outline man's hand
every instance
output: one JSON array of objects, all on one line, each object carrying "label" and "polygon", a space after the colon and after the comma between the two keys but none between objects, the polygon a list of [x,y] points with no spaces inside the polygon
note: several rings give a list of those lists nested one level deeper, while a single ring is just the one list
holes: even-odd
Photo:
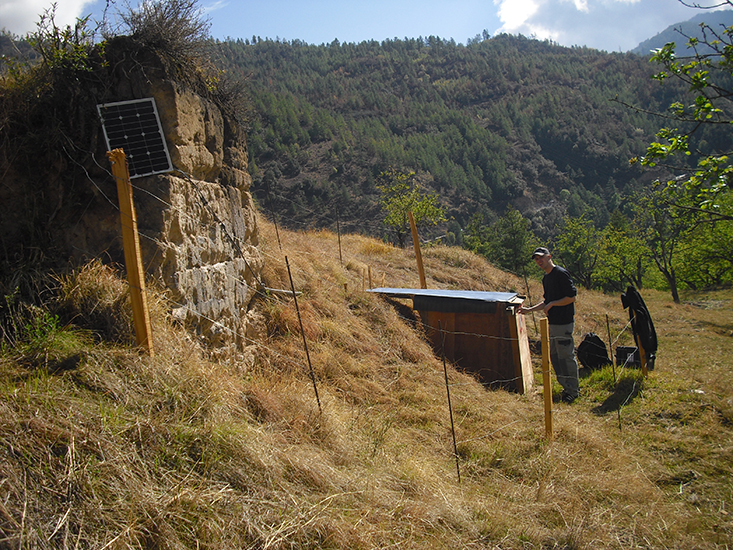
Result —
[{"label": "man's hand", "polygon": [[520,305],[517,311],[520,314],[524,314],[529,313],[541,308],[545,311],[547,311],[547,308],[543,302],[540,303],[530,307],[526,307],[526,308]]}]

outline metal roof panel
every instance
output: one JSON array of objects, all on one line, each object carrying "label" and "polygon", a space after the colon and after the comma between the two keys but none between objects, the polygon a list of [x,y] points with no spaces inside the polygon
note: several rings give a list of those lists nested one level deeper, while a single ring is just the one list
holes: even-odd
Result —
[{"label": "metal roof panel", "polygon": [[443,298],[484,302],[513,302],[518,297],[517,293],[461,290],[425,289],[393,288],[373,288],[366,291],[399,298],[414,298],[416,296],[430,298]]}]

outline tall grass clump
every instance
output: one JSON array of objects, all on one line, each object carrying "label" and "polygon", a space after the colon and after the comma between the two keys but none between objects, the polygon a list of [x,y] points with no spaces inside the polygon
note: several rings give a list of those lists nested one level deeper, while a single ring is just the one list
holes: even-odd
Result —
[{"label": "tall grass clump", "polygon": [[58,310],[68,319],[76,325],[92,331],[99,337],[105,340],[128,344],[132,343],[133,331],[129,289],[127,283],[118,276],[114,269],[98,260],[94,260],[75,269],[70,273],[59,276]]}]

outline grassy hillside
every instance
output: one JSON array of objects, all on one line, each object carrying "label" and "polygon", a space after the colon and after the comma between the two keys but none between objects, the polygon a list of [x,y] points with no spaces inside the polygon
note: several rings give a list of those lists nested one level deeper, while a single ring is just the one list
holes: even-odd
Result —
[{"label": "grassy hillside", "polygon": [[[130,329],[124,313],[124,286],[108,269],[93,263],[72,276],[59,278],[54,299],[45,294],[43,306],[24,306],[7,297],[0,368],[0,548],[415,548],[567,549],[729,548],[733,534],[733,385],[731,345],[732,292],[688,296],[676,306],[665,293],[643,292],[661,338],[656,369],[644,380],[636,370],[619,371],[617,384],[610,368],[581,379],[582,396],[574,405],[555,404],[555,442],[545,441],[541,390],[526,396],[484,389],[467,375],[449,369],[462,483],[457,481],[442,365],[426,342],[408,308],[362,291],[370,270],[374,286],[418,286],[413,254],[362,236],[343,236],[341,264],[337,236],[329,232],[278,232],[263,221],[263,247],[269,259],[265,283],[272,288],[290,288],[284,256],[290,264],[323,411],[318,411],[293,300],[275,295],[260,300],[263,335],[238,355],[216,357],[199,347],[196,337],[165,317],[165,296],[156,296],[153,306],[156,357],[145,357],[117,341]],[[462,249],[438,247],[424,250],[429,287],[525,292],[524,284]],[[580,291],[576,332],[606,334],[606,316],[618,344],[631,342],[619,297]],[[541,293],[538,281],[529,282],[534,299]],[[532,340],[536,339],[535,323],[527,319]]]}]

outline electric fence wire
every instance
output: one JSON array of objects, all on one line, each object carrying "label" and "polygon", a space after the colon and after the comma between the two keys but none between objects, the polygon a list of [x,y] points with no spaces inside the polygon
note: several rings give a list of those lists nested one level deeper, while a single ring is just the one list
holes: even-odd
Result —
[{"label": "electric fence wire", "polygon": [[[255,272],[246,260],[237,238],[231,235],[224,222],[219,218],[199,187],[190,175],[182,171],[178,170],[193,187],[209,212],[229,241],[233,249],[244,261],[247,268],[258,283],[254,293],[267,298],[274,298],[264,290],[264,285]],[[205,319],[222,330],[230,333],[235,337],[241,338],[241,341],[265,350],[273,356],[297,368],[302,367],[301,363],[289,356],[283,354],[271,347],[266,345],[261,341],[252,339],[215,319],[204,315],[185,304],[177,303],[168,297],[168,302],[191,313],[196,318],[201,318]],[[149,190],[139,186],[132,186],[137,190],[145,193],[166,206],[171,212],[175,212],[179,215],[192,220],[195,224],[206,227],[202,221],[191,216],[170,204]],[[517,339],[458,331],[442,331],[447,334],[466,336],[477,338],[492,338],[500,340],[509,341]],[[416,318],[410,319],[398,314],[398,318],[424,331],[435,330]],[[120,208],[101,189],[87,171],[83,168],[87,177],[103,198],[117,210]],[[368,234],[374,231],[377,235],[380,231],[376,228],[383,229],[382,224],[362,224],[345,224],[350,227],[366,229]],[[490,437],[518,422],[516,420],[490,433],[480,437],[461,441],[461,444]],[[140,233],[143,237],[156,244],[158,250],[162,250],[171,245],[163,242],[152,236]],[[306,210],[314,216],[318,213],[287,197],[278,194],[278,197]],[[450,383],[446,372],[446,385],[455,387],[467,385],[474,385],[476,381],[458,382]],[[314,226],[291,218],[290,222],[294,225],[299,225],[305,229],[312,230]],[[507,384],[516,382],[522,377],[516,377],[512,379],[494,381],[494,384]],[[277,221],[273,210],[273,220],[278,239],[278,244],[282,253],[282,246],[277,228]],[[265,258],[270,258],[277,261],[282,260],[261,250],[257,250]],[[617,336],[613,343],[618,341],[625,330],[630,326],[630,321]],[[235,277],[235,282],[251,287],[247,282]],[[624,403],[624,405],[630,400],[634,390]],[[624,367],[628,364],[631,357],[627,357]],[[92,153],[95,164],[101,167]],[[92,203],[93,199],[85,208],[85,212]],[[104,169],[113,179],[114,177],[108,170]],[[323,257],[330,258],[327,254],[319,254]],[[338,218],[334,221],[338,227],[339,222]],[[322,278],[320,283],[329,283]],[[335,199],[326,204],[331,206]],[[326,215],[325,220],[331,219]],[[335,283],[331,287],[336,288]],[[457,444],[454,438],[454,446]]]},{"label": "electric fence wire", "polygon": [[[229,231],[225,224],[219,217],[193,178],[188,174],[180,170],[176,170],[193,186],[202,202],[218,225],[235,251],[243,261],[258,284],[254,292],[265,297],[267,292],[263,292],[264,285],[247,261],[238,240]],[[131,187],[136,190],[149,196],[167,207],[170,211],[202,227],[209,229],[201,220],[197,219],[166,201],[148,189],[134,184],[130,181]],[[138,229],[138,233],[144,238],[154,243],[161,249],[172,248],[173,245],[165,243],[156,238],[146,234]],[[87,172],[87,177],[106,200],[119,212],[119,206],[105,194]],[[251,286],[244,280],[235,277],[235,281],[247,287]],[[103,168],[111,178],[115,178],[109,171]]]},{"label": "electric fence wire", "polygon": [[[330,223],[327,225],[321,224],[321,228],[331,228],[340,223],[346,230],[363,229],[367,229],[366,234],[372,236],[384,234],[384,225],[382,222],[361,220],[360,222],[338,220],[338,217],[331,217],[304,205],[284,195],[272,192],[272,196],[276,197],[311,215],[312,218],[317,218],[324,219]],[[314,229],[314,224],[311,222],[303,222],[292,218],[286,218],[290,227],[299,226],[304,229]],[[339,197],[335,197],[322,206],[328,208],[335,205]],[[422,241],[424,243],[433,241]]]},{"label": "electric fence wire", "polygon": [[[270,353],[286,362],[298,367],[301,365],[291,358],[280,353],[273,348],[264,345],[260,342],[252,339],[215,319],[207,316],[185,304],[167,298],[168,302],[177,308],[189,312],[194,316],[205,320],[234,337],[241,338],[241,341],[256,345],[266,350]],[[211,215],[216,219],[223,231],[225,231],[230,241],[234,245],[236,250],[241,254],[241,249],[227,229],[225,224],[220,220],[209,203],[191,177],[186,173],[179,171],[191,184],[195,186],[199,196],[209,210]],[[171,210],[186,218],[204,227],[203,223],[182,211],[144,187],[130,183],[133,188],[153,198]],[[101,189],[90,175],[85,171],[87,177],[101,195],[115,210],[119,211],[119,206]],[[138,230],[140,236],[154,243],[159,247],[163,249],[172,245],[163,242],[158,239]],[[264,297],[272,297],[269,293],[261,291],[258,287],[256,293]],[[248,286],[246,282],[238,278],[234,280]],[[107,170],[103,168],[110,178],[114,179],[113,175]],[[259,287],[264,288],[264,286],[258,278]],[[250,266],[248,266],[251,272],[255,275]],[[275,256],[267,255],[275,260]],[[95,163],[101,167],[95,158]]]},{"label": "electric fence wire", "polygon": [[[194,188],[210,215],[216,222],[234,249],[242,258],[259,285],[254,290],[255,294],[268,298],[272,298],[271,294],[264,290],[264,285],[243,256],[242,250],[237,238],[231,235],[225,223],[221,220],[192,177],[183,171],[177,170]],[[276,350],[250,338],[216,320],[206,316],[185,304],[167,299],[171,303],[182,310],[190,312],[193,316],[204,319],[242,341],[259,346],[275,356],[297,367],[302,366],[291,358],[284,355]],[[203,227],[207,225],[166,201],[148,189],[143,187],[131,184],[133,188],[149,196],[163,204],[171,211]],[[444,333],[456,336],[465,336],[473,338],[481,338],[505,341],[517,341],[517,338],[490,335],[461,331],[451,331],[443,329]],[[397,314],[398,318],[424,332],[434,329],[418,318],[410,318]],[[490,387],[501,386],[518,382],[522,377],[516,377],[492,381]],[[85,171],[88,178],[103,197],[118,211],[119,207],[106,195],[89,174]],[[172,246],[144,233],[139,233],[142,237],[148,239],[162,249]],[[263,257],[278,261],[283,261],[278,257],[259,249],[257,250]],[[324,258],[333,259],[326,253],[317,253],[301,251],[300,255],[317,255]],[[475,381],[449,383],[452,387],[474,385]],[[613,342],[618,342],[622,335],[631,325],[630,320],[626,325],[617,335]],[[333,291],[342,289],[336,284],[321,278],[321,283],[330,285]],[[247,281],[234,277],[234,281],[251,288]],[[629,363],[630,357],[627,358],[623,368]],[[112,178],[111,173],[105,169]]]},{"label": "electric fence wire", "polygon": [[[518,338],[491,335],[462,331],[452,331],[443,329],[443,332],[455,336],[466,336],[474,338],[481,338],[505,341],[518,341]],[[397,314],[397,317],[408,323],[415,325],[422,330],[430,330],[434,328],[415,318],[410,318]],[[156,238],[141,233],[141,236],[150,240],[162,247],[167,245]],[[336,284],[321,278],[321,283],[329,285],[333,291],[341,290]],[[280,257],[261,251],[264,256],[275,261],[280,261]],[[170,203],[166,203],[161,199],[148,191],[145,192],[156,198],[171,208],[175,208]],[[324,258],[332,259],[328,254],[318,252],[317,255]],[[316,255],[316,253],[300,251],[300,255],[307,254]],[[246,284],[246,281],[235,278],[235,281]],[[266,293],[260,293],[265,297]],[[617,341],[621,335],[619,335],[616,340]],[[626,327],[630,326],[629,322]]]}]

